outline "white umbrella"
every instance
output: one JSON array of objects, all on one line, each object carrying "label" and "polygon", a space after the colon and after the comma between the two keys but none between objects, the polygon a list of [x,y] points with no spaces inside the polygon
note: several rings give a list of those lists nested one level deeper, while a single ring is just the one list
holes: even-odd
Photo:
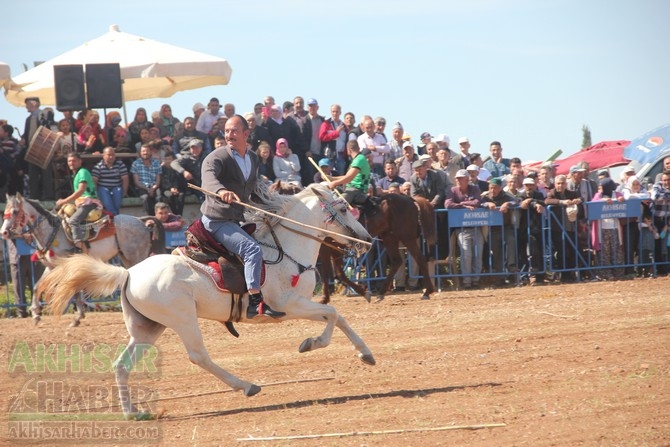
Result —
[{"label": "white umbrella", "polygon": [[10,69],[9,65],[3,62],[0,62],[0,86],[4,86],[7,82],[11,80],[11,76]]},{"label": "white umbrella", "polygon": [[26,97],[38,96],[43,105],[56,105],[53,69],[54,65],[77,65],[115,63],[119,63],[123,85],[123,96],[125,101],[129,101],[172,96],[175,92],[215,85],[224,85],[229,82],[232,71],[226,59],[171,45],[120,31],[117,25],[112,25],[107,33],[15,77],[5,91],[5,95],[8,101],[17,106],[23,106]]}]

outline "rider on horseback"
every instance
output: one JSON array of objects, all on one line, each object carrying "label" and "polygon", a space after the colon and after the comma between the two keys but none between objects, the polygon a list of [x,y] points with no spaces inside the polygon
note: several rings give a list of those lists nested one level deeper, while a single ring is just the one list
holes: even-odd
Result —
[{"label": "rider on horseback", "polygon": [[74,191],[70,196],[56,201],[56,205],[60,207],[68,203],[75,203],[77,208],[69,218],[68,223],[71,228],[73,241],[76,248],[83,252],[86,252],[85,241],[87,236],[86,229],[83,225],[90,211],[102,208],[101,203],[97,198],[96,187],[92,176],[89,170],[82,167],[82,160],[80,154],[71,151],[67,158],[67,162],[69,169],[74,173],[73,184]]},{"label": "rider on horseback", "polygon": [[332,178],[328,185],[331,190],[338,186],[346,184],[345,190],[343,196],[348,203],[352,205],[363,205],[367,199],[368,188],[370,183],[371,171],[370,166],[365,155],[361,151],[357,141],[353,140],[347,142],[346,148],[352,161],[346,174],[343,176]]},{"label": "rider on horseback", "polygon": [[202,188],[217,193],[218,199],[207,194],[201,208],[203,225],[222,246],[241,257],[244,263],[245,276],[249,294],[249,304],[246,317],[250,319],[258,315],[276,318],[284,317],[286,313],[273,310],[264,302],[260,289],[263,257],[259,244],[240,227],[239,222],[243,220],[243,207],[233,202],[248,202],[258,179],[259,157],[246,145],[250,133],[247,122],[241,115],[235,115],[225,123],[225,138],[227,145],[216,149],[205,158],[202,165]]}]

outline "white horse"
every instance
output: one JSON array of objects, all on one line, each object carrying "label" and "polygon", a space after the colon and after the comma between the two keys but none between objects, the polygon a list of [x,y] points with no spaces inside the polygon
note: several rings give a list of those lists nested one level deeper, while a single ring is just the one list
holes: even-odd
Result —
[{"label": "white horse", "polygon": [[[4,240],[27,233],[32,235],[37,247],[37,252],[46,268],[44,273],[37,283],[48,273],[53,264],[54,260],[71,255],[74,244],[67,236],[62,225],[62,220],[59,216],[44,209],[38,201],[23,198],[19,193],[15,196],[7,196],[3,222],[0,231]],[[144,260],[152,253],[165,253],[165,237],[161,225],[154,225],[154,231],[146,228],[144,221],[151,218],[156,222],[154,217],[140,218],[123,214],[114,216],[113,222],[117,232],[113,236],[92,240],[88,252],[90,256],[107,261],[118,255],[124,267],[130,267]],[[39,323],[41,316],[40,295],[34,294],[31,309],[35,324]],[[70,326],[78,326],[84,315],[85,306],[80,295],[76,293],[78,313]]]},{"label": "white horse", "polygon": [[[233,295],[219,290],[207,275],[179,255],[159,255],[151,257],[128,270],[90,259],[87,255],[76,255],[57,262],[57,267],[40,283],[40,288],[50,300],[53,312],[58,315],[73,291],[83,289],[90,294],[109,294],[119,287],[125,323],[130,336],[130,342],[115,363],[115,374],[124,413],[128,418],[143,417],[131,403],[127,385],[130,369],[144,354],[143,345],[153,345],[167,327],[173,329],[180,337],[192,362],[213,374],[233,389],[243,391],[246,396],[253,396],[261,390],[259,386],[240,379],[215,364],[206,352],[197,318],[221,321],[268,322],[260,316],[248,321],[245,312],[233,317],[233,303],[239,309],[246,309],[249,294],[244,294],[238,303]],[[331,192],[323,185],[312,185],[296,196],[271,195],[261,190],[261,208],[317,228],[311,229],[277,219],[263,220],[264,216],[247,214],[246,218],[258,225],[255,235],[263,250],[264,259],[277,262],[267,264],[266,281],[262,288],[265,300],[272,308],[287,313],[279,320],[304,319],[327,323],[321,336],[305,339],[299,347],[300,353],[328,346],[335,326],[344,332],[357,350],[362,361],[373,366],[375,361],[370,349],[333,307],[310,301],[316,280],[313,270],[321,242],[326,236],[325,230],[341,244],[352,245],[343,235],[370,242],[371,237],[352,215],[343,200],[334,198]]]}]

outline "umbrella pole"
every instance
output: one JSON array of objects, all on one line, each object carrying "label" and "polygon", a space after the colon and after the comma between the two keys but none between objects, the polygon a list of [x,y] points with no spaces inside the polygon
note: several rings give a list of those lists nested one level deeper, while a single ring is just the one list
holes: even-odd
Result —
[{"label": "umbrella pole", "polygon": [[125,80],[121,79],[122,89],[122,106],[124,122],[126,126],[126,130],[127,129],[130,123],[128,122],[127,115],[126,107],[124,90],[123,89],[123,85],[124,81]]}]

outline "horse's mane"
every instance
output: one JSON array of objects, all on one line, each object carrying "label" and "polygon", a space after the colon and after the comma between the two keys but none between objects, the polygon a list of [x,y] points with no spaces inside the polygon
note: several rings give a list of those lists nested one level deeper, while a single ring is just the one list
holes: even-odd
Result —
[{"label": "horse's mane", "polygon": [[[300,202],[303,197],[314,194],[310,188],[307,188],[294,195],[282,195],[278,191],[271,189],[267,182],[257,182],[256,188],[253,194],[254,199],[253,206],[263,210],[283,217],[295,205]],[[271,227],[277,224],[280,220],[258,211],[247,209],[245,212],[245,221],[256,224],[256,235],[260,237],[269,231],[268,224]]]},{"label": "horse's mane", "polygon": [[49,221],[49,222],[53,227],[59,224],[59,219],[57,215],[45,209],[38,200],[32,199],[24,198],[30,205],[34,207],[36,211]]}]

